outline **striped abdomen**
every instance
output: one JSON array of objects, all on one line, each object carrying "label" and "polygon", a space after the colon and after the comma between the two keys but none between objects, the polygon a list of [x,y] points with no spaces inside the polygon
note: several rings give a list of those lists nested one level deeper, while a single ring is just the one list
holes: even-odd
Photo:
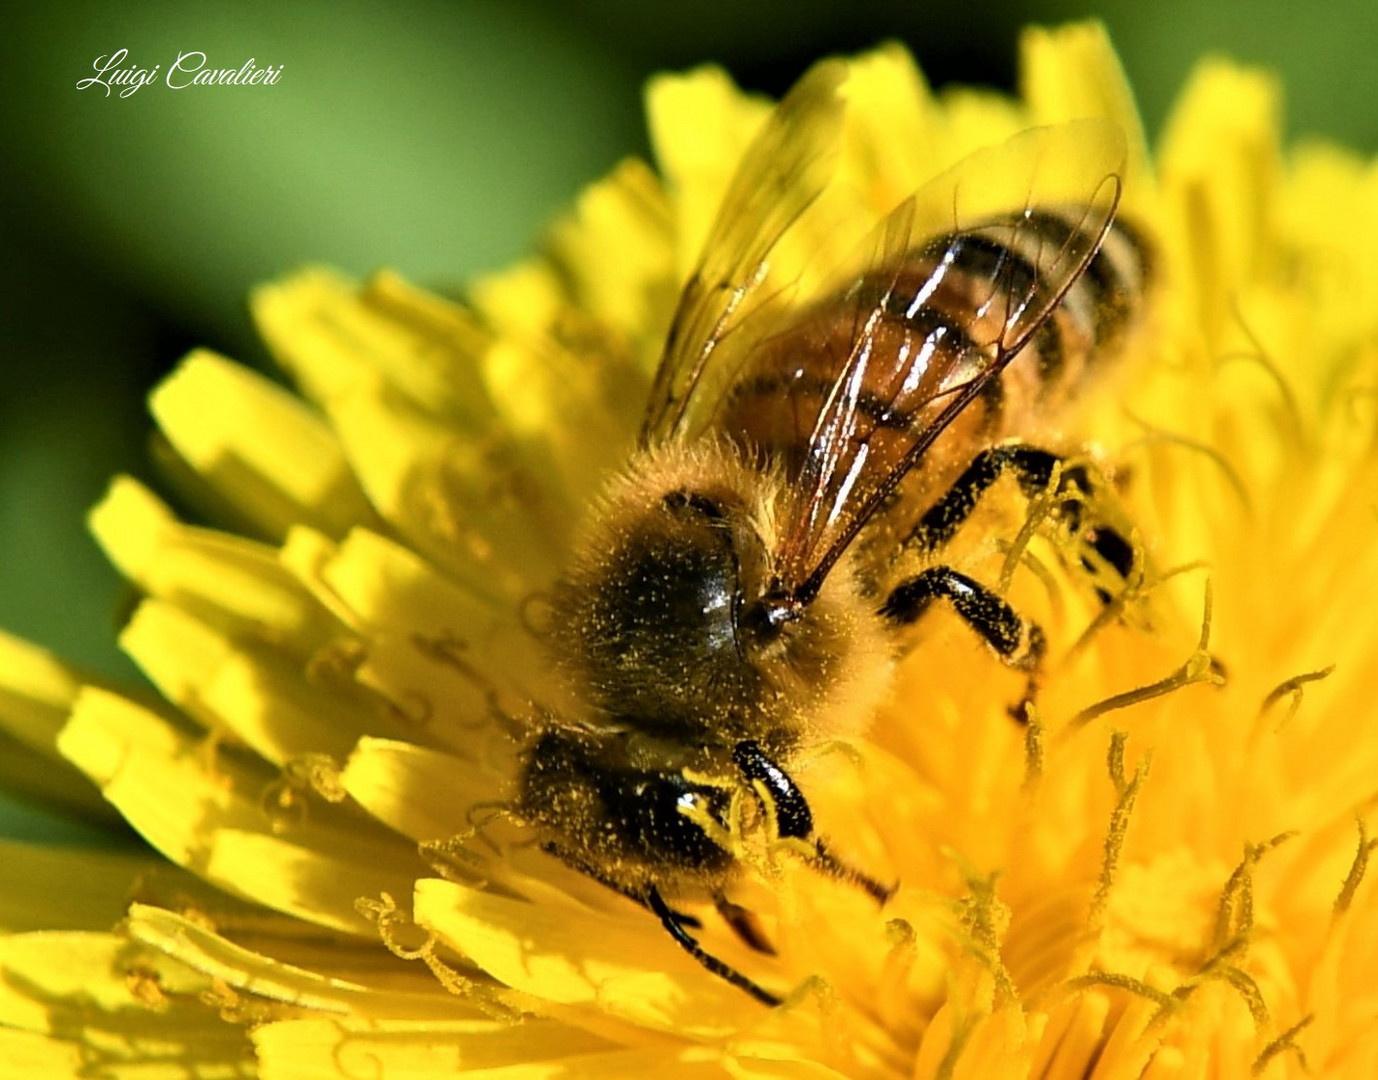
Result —
[{"label": "striped abdomen", "polygon": [[[1070,242],[1089,246],[1095,239],[1078,234],[1079,213],[1035,210],[927,241],[896,265],[871,268],[853,287],[806,310],[783,330],[754,347],[725,397],[714,426],[734,441],[781,464],[791,480],[799,475],[817,419],[844,372],[858,381],[851,397],[877,455],[887,453],[886,441],[911,441],[913,431],[933,422],[951,398],[950,389],[991,368],[1028,298],[1061,293],[1061,299],[1023,347],[945,429],[929,455],[968,457],[983,445],[1020,433],[1038,418],[1056,414],[1113,353],[1136,311],[1148,276],[1145,247],[1133,231],[1117,222],[1100,247],[1071,282],[1057,281],[1057,273],[1070,273],[1057,259]],[[847,370],[863,326],[870,320],[870,351],[863,371]]]}]

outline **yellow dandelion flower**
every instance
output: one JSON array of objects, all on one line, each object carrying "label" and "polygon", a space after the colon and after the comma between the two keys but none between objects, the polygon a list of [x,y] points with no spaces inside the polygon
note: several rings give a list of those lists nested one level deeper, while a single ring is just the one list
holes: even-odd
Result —
[{"label": "yellow dandelion flower", "polygon": [[[875,704],[790,760],[814,821],[845,873],[808,848],[791,781],[752,758],[734,782],[686,768],[637,790],[682,794],[669,829],[740,867],[719,910],[687,891],[662,920],[699,942],[718,970],[683,949],[653,914],[594,878],[626,887],[623,867],[582,866],[567,846],[610,824],[567,805],[557,854],[516,777],[532,765],[528,734],[571,714],[569,673],[550,660],[566,574],[586,511],[631,451],[668,325],[736,168],[770,112],[712,69],[655,82],[648,97],[660,174],[633,160],[582,195],[541,256],[476,284],[464,308],[383,273],[363,285],[311,269],[255,293],[255,317],[300,397],[209,351],[191,354],[151,403],[185,485],[238,534],[185,525],[145,486],[118,478],[91,518],[99,542],[143,596],[120,638],[162,697],[88,683],[36,648],[0,638],[0,713],[14,785],[41,773],[50,799],[121,816],[148,841],[148,853],[95,855],[6,843],[0,961],[0,1058],[14,1077],[1081,1077],[1378,1076],[1378,890],[1366,870],[1378,773],[1369,666],[1378,657],[1376,512],[1378,347],[1378,172],[1334,146],[1280,149],[1277,89],[1267,76],[1214,60],[1199,67],[1150,157],[1119,65],[1099,26],[1027,34],[1021,97],[928,89],[906,54],[891,47],[846,63],[835,127],[835,179],[776,253],[844,261],[847,238],[967,155],[1033,128],[1064,132],[1047,169],[1079,176],[1077,132],[1123,132],[1121,217],[1150,253],[1150,287],[1116,375],[1040,435],[1073,452],[1024,498],[997,487],[952,558],[1044,628],[1048,654],[1024,724],[1009,715],[1026,684],[947,609],[928,612]],[[1087,496],[1117,515],[1134,558],[1069,547],[1055,476],[1104,477]],[[593,786],[593,759],[545,759]],[[842,713],[877,689],[852,687]]]}]

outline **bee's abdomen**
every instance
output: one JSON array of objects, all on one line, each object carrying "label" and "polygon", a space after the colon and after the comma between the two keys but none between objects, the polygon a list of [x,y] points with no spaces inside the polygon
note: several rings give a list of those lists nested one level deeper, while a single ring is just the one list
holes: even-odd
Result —
[{"label": "bee's abdomen", "polygon": [[[1030,354],[1006,372],[1012,375],[1031,368],[1040,388],[1040,399],[1054,399],[1074,392],[1093,369],[1113,360],[1141,305],[1149,277],[1148,249],[1136,230],[1118,221],[1109,231],[1081,274],[1071,283],[1051,317],[1042,324],[1025,350]],[[1033,213],[1029,219],[1032,228],[1020,231],[1009,253],[1033,267],[1047,247],[1057,248],[1073,241],[1076,228],[1072,216],[1046,211]]]},{"label": "bee's abdomen", "polygon": [[[792,475],[808,451],[812,425],[860,349],[869,351],[859,387],[847,389],[858,413],[882,438],[930,422],[946,401],[943,391],[996,361],[1012,313],[1034,297],[1046,296],[1064,250],[1094,243],[1080,211],[1033,210],[954,235],[931,238],[896,265],[875,267],[844,293],[809,308],[784,331],[756,346],[718,413],[718,428],[736,441],[774,458]],[[1034,415],[1044,417],[1059,410],[1097,368],[1105,365],[1115,354],[1139,307],[1150,271],[1146,248],[1135,230],[1118,222],[1024,347],[952,424],[952,439],[989,440],[1015,433]],[[870,340],[859,345],[863,326]]]}]

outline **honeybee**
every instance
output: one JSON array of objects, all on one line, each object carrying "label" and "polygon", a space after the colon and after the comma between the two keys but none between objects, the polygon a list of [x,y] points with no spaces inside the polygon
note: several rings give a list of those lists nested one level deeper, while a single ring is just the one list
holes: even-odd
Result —
[{"label": "honeybee", "polygon": [[[1008,471],[1031,498],[1057,483],[1054,514],[1098,562],[1127,578],[1137,556],[1124,533],[1094,513],[1097,480],[1084,468],[1016,439],[1027,418],[1055,412],[1098,364],[1132,317],[1147,265],[1142,244],[1115,222],[1124,146],[1108,122],[1036,130],[977,157],[905,199],[876,226],[854,265],[837,266],[803,299],[775,274],[771,260],[828,186],[843,116],[843,64],[817,65],[776,108],[744,155],[674,314],[633,458],[608,485],[553,596],[550,650],[578,706],[538,724],[523,749],[517,815],[539,831],[547,852],[644,905],[700,964],[769,1006],[782,999],[705,951],[690,932],[699,922],[669,906],[672,899],[708,897],[749,945],[770,951],[751,915],[727,900],[744,828],[791,847],[822,872],[855,883],[884,904],[892,890],[834,855],[787,767],[819,740],[856,733],[883,696],[911,625],[937,600],[949,604],[1004,663],[1027,673],[1032,695],[1044,648],[1042,632],[988,586],[942,563],[940,554],[994,480]],[[1023,185],[1022,204],[983,194],[993,170]],[[896,575],[904,553],[917,553],[922,569]]]}]

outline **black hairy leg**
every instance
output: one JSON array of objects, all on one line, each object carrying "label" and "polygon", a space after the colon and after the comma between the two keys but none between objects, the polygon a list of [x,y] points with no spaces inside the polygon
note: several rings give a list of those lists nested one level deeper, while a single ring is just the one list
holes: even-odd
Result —
[{"label": "black hairy leg", "polygon": [[[804,796],[787,772],[767,755],[757,741],[745,740],[733,747],[733,759],[757,797],[763,812],[770,816],[775,834],[781,838],[803,840],[814,849],[807,862],[823,873],[861,888],[883,905],[894,891],[837,858],[814,832],[812,813]],[[684,917],[669,907],[653,883],[645,886],[644,901],[674,940],[704,967],[767,1006],[777,1006],[783,1000],[705,950],[687,931]],[[718,893],[713,898],[719,913],[745,944],[759,952],[774,955],[775,951],[752,913]]]},{"label": "black hairy leg", "polygon": [[[981,450],[944,495],[924,514],[906,539],[906,543],[930,552],[944,548],[972,513],[983,494],[1007,472],[1016,480],[1025,498],[1034,499],[1048,490],[1058,465],[1062,465],[1051,513],[1068,532],[1078,535],[1087,553],[1081,561],[1088,570],[1095,569],[1088,554],[1092,551],[1123,580],[1128,580],[1135,569],[1135,547],[1118,529],[1089,512],[1104,493],[1100,484],[1084,464],[1068,465],[1059,454],[1021,443],[1007,443]],[[1109,602],[1111,595],[1098,585],[1097,592],[1102,602]]]},{"label": "black hairy leg", "polygon": [[913,623],[924,614],[936,599],[946,599],[960,618],[983,638],[1006,664],[1029,674],[1025,698],[1016,708],[1016,716],[1025,715],[1027,703],[1034,699],[1046,646],[1045,634],[1036,623],[1022,617],[1002,598],[992,590],[970,577],[945,565],[926,569],[893,589],[880,609],[883,616],[900,625]]},{"label": "black hairy leg", "polygon": [[1041,661],[1045,645],[1043,633],[1037,624],[1023,618],[1000,596],[974,579],[947,566],[934,566],[903,582],[892,590],[880,610],[883,616],[900,625],[913,623],[925,613],[935,599],[947,599],[958,616],[986,640],[1003,660],[1015,667],[1027,670],[1035,669]]},{"label": "black hairy leg", "polygon": [[697,940],[686,931],[676,913],[669,907],[653,884],[647,884],[645,891],[645,901],[650,910],[659,917],[661,924],[676,942],[708,971],[745,992],[759,1002],[769,1007],[775,1007],[781,1004],[783,999],[767,990],[745,975],[703,949]]}]

